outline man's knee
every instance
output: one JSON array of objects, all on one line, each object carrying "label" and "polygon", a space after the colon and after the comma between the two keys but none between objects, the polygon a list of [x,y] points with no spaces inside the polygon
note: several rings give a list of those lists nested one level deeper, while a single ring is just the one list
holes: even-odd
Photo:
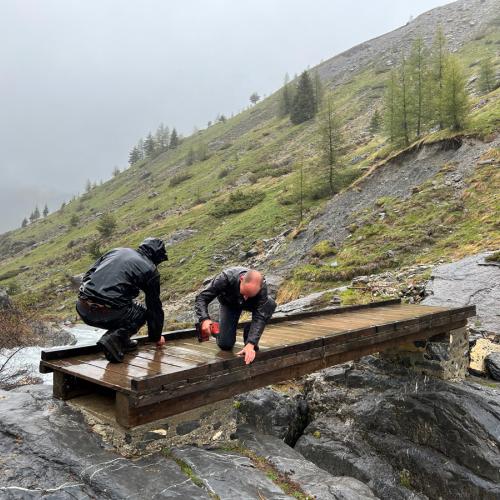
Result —
[{"label": "man's knee", "polygon": [[234,346],[235,342],[225,342],[217,341],[217,343],[218,347],[222,350],[228,351],[232,349]]}]

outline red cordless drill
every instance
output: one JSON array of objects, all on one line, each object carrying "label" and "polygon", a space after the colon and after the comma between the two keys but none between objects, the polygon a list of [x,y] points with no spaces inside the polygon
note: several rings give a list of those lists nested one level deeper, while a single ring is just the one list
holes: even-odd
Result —
[{"label": "red cordless drill", "polygon": [[217,322],[211,322],[210,329],[210,334],[207,335],[206,333],[202,331],[201,325],[202,324],[197,322],[195,326],[199,342],[207,341],[210,339],[210,335],[215,336],[219,334],[219,323]]}]

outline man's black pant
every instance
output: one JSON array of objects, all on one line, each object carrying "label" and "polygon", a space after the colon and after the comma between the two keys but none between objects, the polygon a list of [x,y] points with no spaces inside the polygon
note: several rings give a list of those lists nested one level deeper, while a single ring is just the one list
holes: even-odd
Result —
[{"label": "man's black pant", "polygon": [[122,346],[126,344],[129,338],[136,333],[147,322],[147,309],[140,304],[133,302],[128,306],[121,308],[113,308],[99,307],[92,304],[88,304],[84,301],[78,300],[76,304],[76,311],[85,323],[91,326],[108,330],[103,336],[113,336]]},{"label": "man's black pant", "polygon": [[[217,336],[217,345],[223,350],[231,350],[236,342],[236,334],[237,326],[243,309],[234,309],[220,303],[219,318],[219,333]],[[250,327],[250,323],[244,326],[243,339],[245,344]],[[258,346],[255,346],[255,350],[258,351]]]}]

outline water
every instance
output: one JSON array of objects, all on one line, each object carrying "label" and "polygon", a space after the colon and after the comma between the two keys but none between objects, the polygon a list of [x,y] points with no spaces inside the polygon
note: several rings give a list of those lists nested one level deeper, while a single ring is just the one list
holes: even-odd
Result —
[{"label": "water", "polygon": [[[38,373],[42,347],[34,347],[24,348],[15,354],[10,360],[5,370],[9,374],[18,372],[21,368],[30,370],[31,374],[41,378],[45,384],[52,384],[52,374],[42,374]],[[95,343],[105,331],[82,324],[78,324],[71,327],[64,327],[65,330],[73,334],[77,340],[76,345],[81,344]],[[0,367],[4,360],[13,352],[9,350],[0,352]]]}]

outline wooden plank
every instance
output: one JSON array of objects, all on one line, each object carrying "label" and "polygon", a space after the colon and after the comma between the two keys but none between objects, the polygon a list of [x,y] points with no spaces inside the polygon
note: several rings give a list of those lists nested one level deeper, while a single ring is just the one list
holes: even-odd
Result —
[{"label": "wooden plank", "polygon": [[134,357],[138,357],[147,360],[152,360],[156,362],[185,369],[195,368],[193,367],[199,366],[200,363],[192,362],[179,358],[167,353],[157,349],[151,350],[141,349],[134,353]]},{"label": "wooden plank", "polygon": [[[260,386],[271,384],[271,380],[276,380],[276,372],[291,366],[298,366],[304,363],[315,362],[316,366],[323,367],[363,356],[370,353],[376,352],[401,343],[401,338],[391,338],[388,334],[384,334],[365,339],[362,345],[352,349],[352,341],[335,347],[336,351],[326,352],[323,348],[319,348],[289,356],[284,357],[272,363],[258,363],[243,367],[239,369],[217,374],[214,378],[201,379],[196,382],[190,381],[182,385],[177,384],[163,387],[161,391],[149,394],[134,393],[130,399],[130,406],[139,408],[143,406],[150,408],[154,404],[164,402],[166,406],[177,406],[177,401],[191,394],[194,401],[199,393],[210,394],[232,384],[238,386],[250,378],[260,379]],[[448,327],[440,327],[410,334],[403,336],[405,342],[413,339],[427,338],[445,330]],[[228,388],[228,393],[232,393],[233,389]],[[240,387],[239,392],[245,392]]]},{"label": "wooden plank", "polygon": [[125,379],[116,373],[84,363],[78,361],[71,358],[69,359],[62,359],[51,362],[42,361],[47,367],[47,363],[55,372],[63,372],[94,383],[100,385],[110,388],[117,391],[130,392],[130,386],[131,378]]}]

